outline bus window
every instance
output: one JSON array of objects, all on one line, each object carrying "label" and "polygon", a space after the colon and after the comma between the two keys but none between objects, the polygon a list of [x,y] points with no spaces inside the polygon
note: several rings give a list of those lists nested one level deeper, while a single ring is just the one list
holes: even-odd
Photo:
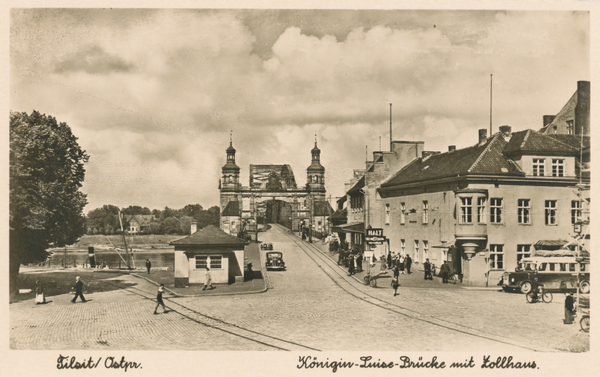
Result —
[{"label": "bus window", "polygon": [[553,263],[549,263],[549,271],[555,271],[555,265],[557,264]]},{"label": "bus window", "polygon": [[559,265],[561,273],[562,272],[566,272],[567,270],[567,264],[565,263],[560,263]]},{"label": "bus window", "polygon": [[539,271],[545,271],[546,269],[546,267],[547,263],[540,263],[538,270]]},{"label": "bus window", "polygon": [[569,271],[572,272],[576,272],[575,263],[569,263]]},{"label": "bus window", "polygon": [[582,272],[586,271],[585,264],[581,263],[580,266],[580,271]]}]

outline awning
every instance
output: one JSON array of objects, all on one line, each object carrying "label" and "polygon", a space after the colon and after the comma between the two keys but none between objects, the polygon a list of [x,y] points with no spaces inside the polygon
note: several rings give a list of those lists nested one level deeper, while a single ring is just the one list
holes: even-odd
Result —
[{"label": "awning", "polygon": [[348,233],[346,232],[357,233],[364,233],[364,223],[362,222],[360,223],[353,223],[340,225],[336,227],[334,227],[334,231],[336,231],[335,228],[341,229],[337,232],[341,232]]},{"label": "awning", "polygon": [[563,248],[568,242],[569,241],[563,240],[539,240],[534,244],[534,248],[537,250],[555,250]]}]

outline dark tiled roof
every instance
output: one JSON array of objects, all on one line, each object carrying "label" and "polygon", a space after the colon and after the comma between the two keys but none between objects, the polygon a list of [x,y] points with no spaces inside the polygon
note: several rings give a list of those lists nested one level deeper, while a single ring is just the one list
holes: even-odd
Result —
[{"label": "dark tiled roof", "polygon": [[414,160],[401,170],[386,181],[380,186],[384,188],[409,183],[469,174],[488,175],[522,176],[525,174],[512,161],[502,154],[506,142],[500,133],[496,133],[485,143],[466,148],[444,153],[436,154]]},{"label": "dark tiled roof", "polygon": [[126,222],[130,222],[134,220],[141,226],[146,226],[150,225],[151,222],[155,220],[153,215],[124,215],[124,219]]},{"label": "dark tiled roof", "polygon": [[225,208],[222,213],[222,216],[240,216],[239,201],[230,201]]},{"label": "dark tiled roof", "polygon": [[331,219],[334,220],[346,220],[347,218],[347,208],[343,208],[334,212],[331,216]]},{"label": "dark tiled roof", "polygon": [[242,246],[246,244],[245,241],[234,236],[229,235],[219,228],[213,225],[209,225],[186,237],[171,242],[170,245],[183,246]]},{"label": "dark tiled roof", "polygon": [[[573,154],[578,151],[578,148],[573,148],[572,144],[565,138],[552,137],[532,130],[527,130],[525,131],[517,132],[513,134],[510,140],[504,149],[504,153],[508,156],[528,154],[545,155],[558,155]],[[572,136],[570,135],[562,135],[565,136]]]},{"label": "dark tiled roof", "polygon": [[347,194],[351,194],[356,192],[363,188],[365,185],[365,176],[363,175],[353,186],[350,190],[348,190]]},{"label": "dark tiled roof", "polygon": [[576,90],[575,92],[556,116],[552,122],[541,129],[540,130],[541,133],[548,134],[553,133],[555,128],[559,130],[564,130],[567,126],[567,120],[573,120],[575,116],[574,117],[575,108],[578,102],[578,94]]},{"label": "dark tiled roof", "polygon": [[331,206],[328,201],[315,201],[314,206],[314,216],[329,216],[334,212],[332,207]]},{"label": "dark tiled roof", "polygon": [[[581,135],[556,134],[547,134],[546,136],[550,137],[570,146],[574,149],[578,151],[581,149],[582,139]],[[584,149],[589,148],[590,146],[590,136],[583,136],[583,145]]]}]

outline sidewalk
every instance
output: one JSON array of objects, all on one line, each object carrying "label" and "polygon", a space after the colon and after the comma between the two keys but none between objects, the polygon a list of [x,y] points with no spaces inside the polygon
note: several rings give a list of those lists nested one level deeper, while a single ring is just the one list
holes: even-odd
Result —
[{"label": "sidewalk", "polygon": [[[250,278],[246,277],[245,281],[241,282],[237,282],[230,284],[213,284],[213,289],[203,290],[203,284],[194,284],[184,288],[177,288],[173,286],[165,287],[172,295],[183,297],[221,296],[226,295],[252,294],[265,292],[267,289],[266,279],[261,258],[260,251],[258,243],[250,243],[245,250],[245,257],[244,266],[248,263],[252,263],[253,269],[253,276]],[[144,279],[156,285],[160,284],[143,274],[131,274],[137,277]]]},{"label": "sidewalk", "polygon": [[[413,264],[411,267],[411,274],[407,274],[405,269],[405,274],[399,276],[400,287],[409,288],[426,288],[449,289],[491,290],[496,291],[500,290],[499,286],[479,287],[467,286],[461,283],[453,284],[442,284],[442,277],[433,276],[433,280],[425,280],[422,266]],[[388,269],[382,273],[380,261],[370,265],[370,271],[372,275],[378,275],[377,284],[378,288],[391,288],[391,280],[393,276],[393,269]],[[337,263],[338,259],[338,252],[329,252],[329,244],[323,242],[314,238],[312,245],[316,247],[325,255]],[[352,277],[363,285],[364,283],[364,278],[367,274],[368,268],[366,261],[363,261],[363,271],[355,273]],[[344,265],[339,265],[339,268],[347,272],[348,269]]]}]

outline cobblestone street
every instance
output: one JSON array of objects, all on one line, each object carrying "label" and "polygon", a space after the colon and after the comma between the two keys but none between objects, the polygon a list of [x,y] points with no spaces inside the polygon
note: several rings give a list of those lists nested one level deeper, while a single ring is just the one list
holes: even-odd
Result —
[{"label": "cobblestone street", "polygon": [[[200,297],[165,297],[170,313],[153,315],[155,284],[131,275],[124,278],[137,285],[132,289],[89,294],[87,303],[71,303],[71,295],[49,297],[49,304],[36,306],[31,299],[10,305],[10,348],[15,349],[44,350],[65,349],[174,350],[272,350],[266,342],[256,342],[260,333],[316,350],[430,351],[513,351],[522,350],[559,351],[574,338],[589,343],[589,335],[581,332],[578,325],[567,326],[562,323],[563,309],[561,296],[557,295],[551,304],[527,304],[523,295],[503,293],[495,289],[469,289],[432,283],[430,288],[417,287],[422,277],[420,272],[401,276],[399,296],[394,297],[391,287],[372,288],[353,281],[354,292],[347,289],[345,283],[327,276],[286,233],[276,227],[261,236],[263,241],[273,242],[277,250],[283,251],[288,271],[267,271],[268,292],[255,294]],[[361,295],[368,295],[402,308],[395,312],[362,300]],[[281,349],[297,349],[293,344]],[[323,249],[328,245],[314,244]],[[242,327],[246,333],[237,332]]]}]

